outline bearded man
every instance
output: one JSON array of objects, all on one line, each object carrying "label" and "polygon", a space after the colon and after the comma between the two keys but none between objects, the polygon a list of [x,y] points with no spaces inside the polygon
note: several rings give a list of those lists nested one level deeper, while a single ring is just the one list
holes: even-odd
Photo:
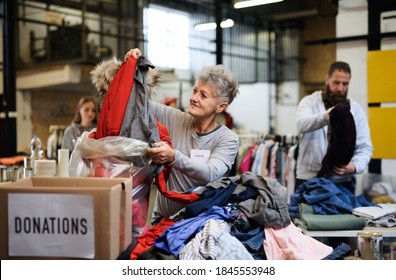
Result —
[{"label": "bearded man", "polygon": [[[322,177],[341,184],[353,193],[355,192],[355,174],[363,173],[370,161],[373,151],[367,117],[361,106],[354,100],[348,97],[348,89],[351,76],[350,66],[346,62],[336,61],[331,64],[325,79],[325,90],[319,90],[302,98],[297,107],[296,118],[297,128],[300,134],[300,138],[296,170],[296,189],[305,182],[315,177]],[[341,154],[350,155],[345,162],[345,155],[342,163],[333,159]],[[342,141],[338,138],[336,142],[336,137],[345,137]],[[348,112],[338,113],[343,110]]]}]

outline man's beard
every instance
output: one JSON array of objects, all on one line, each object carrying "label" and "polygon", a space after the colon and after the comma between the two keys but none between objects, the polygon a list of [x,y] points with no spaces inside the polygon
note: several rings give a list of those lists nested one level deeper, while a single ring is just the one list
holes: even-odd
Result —
[{"label": "man's beard", "polygon": [[328,85],[326,85],[326,88],[324,94],[324,100],[325,104],[329,107],[333,107],[334,106],[338,103],[343,102],[347,102],[347,97],[346,99],[347,93],[344,95],[340,95],[337,91],[336,93],[332,93]]}]

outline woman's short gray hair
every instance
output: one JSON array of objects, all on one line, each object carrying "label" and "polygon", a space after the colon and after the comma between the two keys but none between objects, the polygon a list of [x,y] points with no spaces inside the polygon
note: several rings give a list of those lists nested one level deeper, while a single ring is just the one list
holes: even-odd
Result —
[{"label": "woman's short gray hair", "polygon": [[232,72],[224,67],[225,66],[221,65],[208,66],[203,68],[196,76],[196,82],[204,82],[208,83],[215,88],[215,93],[217,97],[222,97],[227,104],[231,104],[234,99],[239,92],[239,85]]}]

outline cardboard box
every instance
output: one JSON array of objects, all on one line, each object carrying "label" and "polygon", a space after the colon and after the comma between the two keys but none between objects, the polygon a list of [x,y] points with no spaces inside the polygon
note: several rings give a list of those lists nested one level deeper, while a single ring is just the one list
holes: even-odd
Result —
[{"label": "cardboard box", "polygon": [[74,178],[52,177],[32,177],[5,184],[0,185],[0,259],[105,259],[109,260],[116,259],[122,251],[126,249],[131,242],[132,204],[131,198],[132,178],[90,178],[86,177]]}]

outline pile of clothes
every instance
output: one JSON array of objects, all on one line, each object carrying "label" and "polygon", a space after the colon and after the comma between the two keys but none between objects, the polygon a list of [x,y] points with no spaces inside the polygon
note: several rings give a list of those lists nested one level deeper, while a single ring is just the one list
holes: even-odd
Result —
[{"label": "pile of clothes", "polygon": [[163,218],[139,236],[137,244],[129,253],[129,259],[136,260],[160,259],[183,260],[227,260],[231,259],[246,260],[303,260],[336,259],[351,254],[351,248],[345,244],[341,244],[336,248],[330,247],[303,233],[290,219],[287,202],[287,188],[283,186],[275,179],[254,174],[250,172],[246,172],[240,175],[231,177],[225,177],[216,182],[210,183],[204,186],[192,187],[191,191],[200,195],[200,199],[187,205],[173,217]]},{"label": "pile of clothes", "polygon": [[[363,194],[356,196],[340,184],[335,183],[327,179],[318,177],[309,180],[302,184],[290,198],[289,213],[296,225],[307,230],[360,230],[367,226],[390,227],[396,226],[396,204],[392,203],[374,203],[373,200],[367,198],[367,194]],[[379,192],[383,189],[393,189],[390,187],[385,188],[375,184],[375,189]],[[373,189],[369,192],[373,193]]]},{"label": "pile of clothes", "polygon": [[[304,234],[291,221],[287,205],[288,195],[287,188],[281,185],[277,180],[246,172],[239,176],[225,177],[204,186],[194,186],[186,193],[171,192],[166,188],[167,178],[171,170],[169,166],[151,164],[152,176],[155,180],[159,194],[186,206],[173,216],[161,219],[140,234],[127,250],[120,255],[118,259],[215,259],[219,260],[232,259],[246,260],[251,259],[265,260],[292,259],[333,259],[351,252],[349,247],[332,248]],[[108,137],[125,137],[143,141],[150,145],[159,141],[165,141],[172,145],[167,129],[150,114],[149,91],[155,86],[156,79],[146,79],[150,69],[155,68],[145,57],[141,56],[137,59],[129,58],[124,62],[110,61],[102,63],[91,73],[94,85],[103,98],[97,129],[88,136],[98,141]]]}]

